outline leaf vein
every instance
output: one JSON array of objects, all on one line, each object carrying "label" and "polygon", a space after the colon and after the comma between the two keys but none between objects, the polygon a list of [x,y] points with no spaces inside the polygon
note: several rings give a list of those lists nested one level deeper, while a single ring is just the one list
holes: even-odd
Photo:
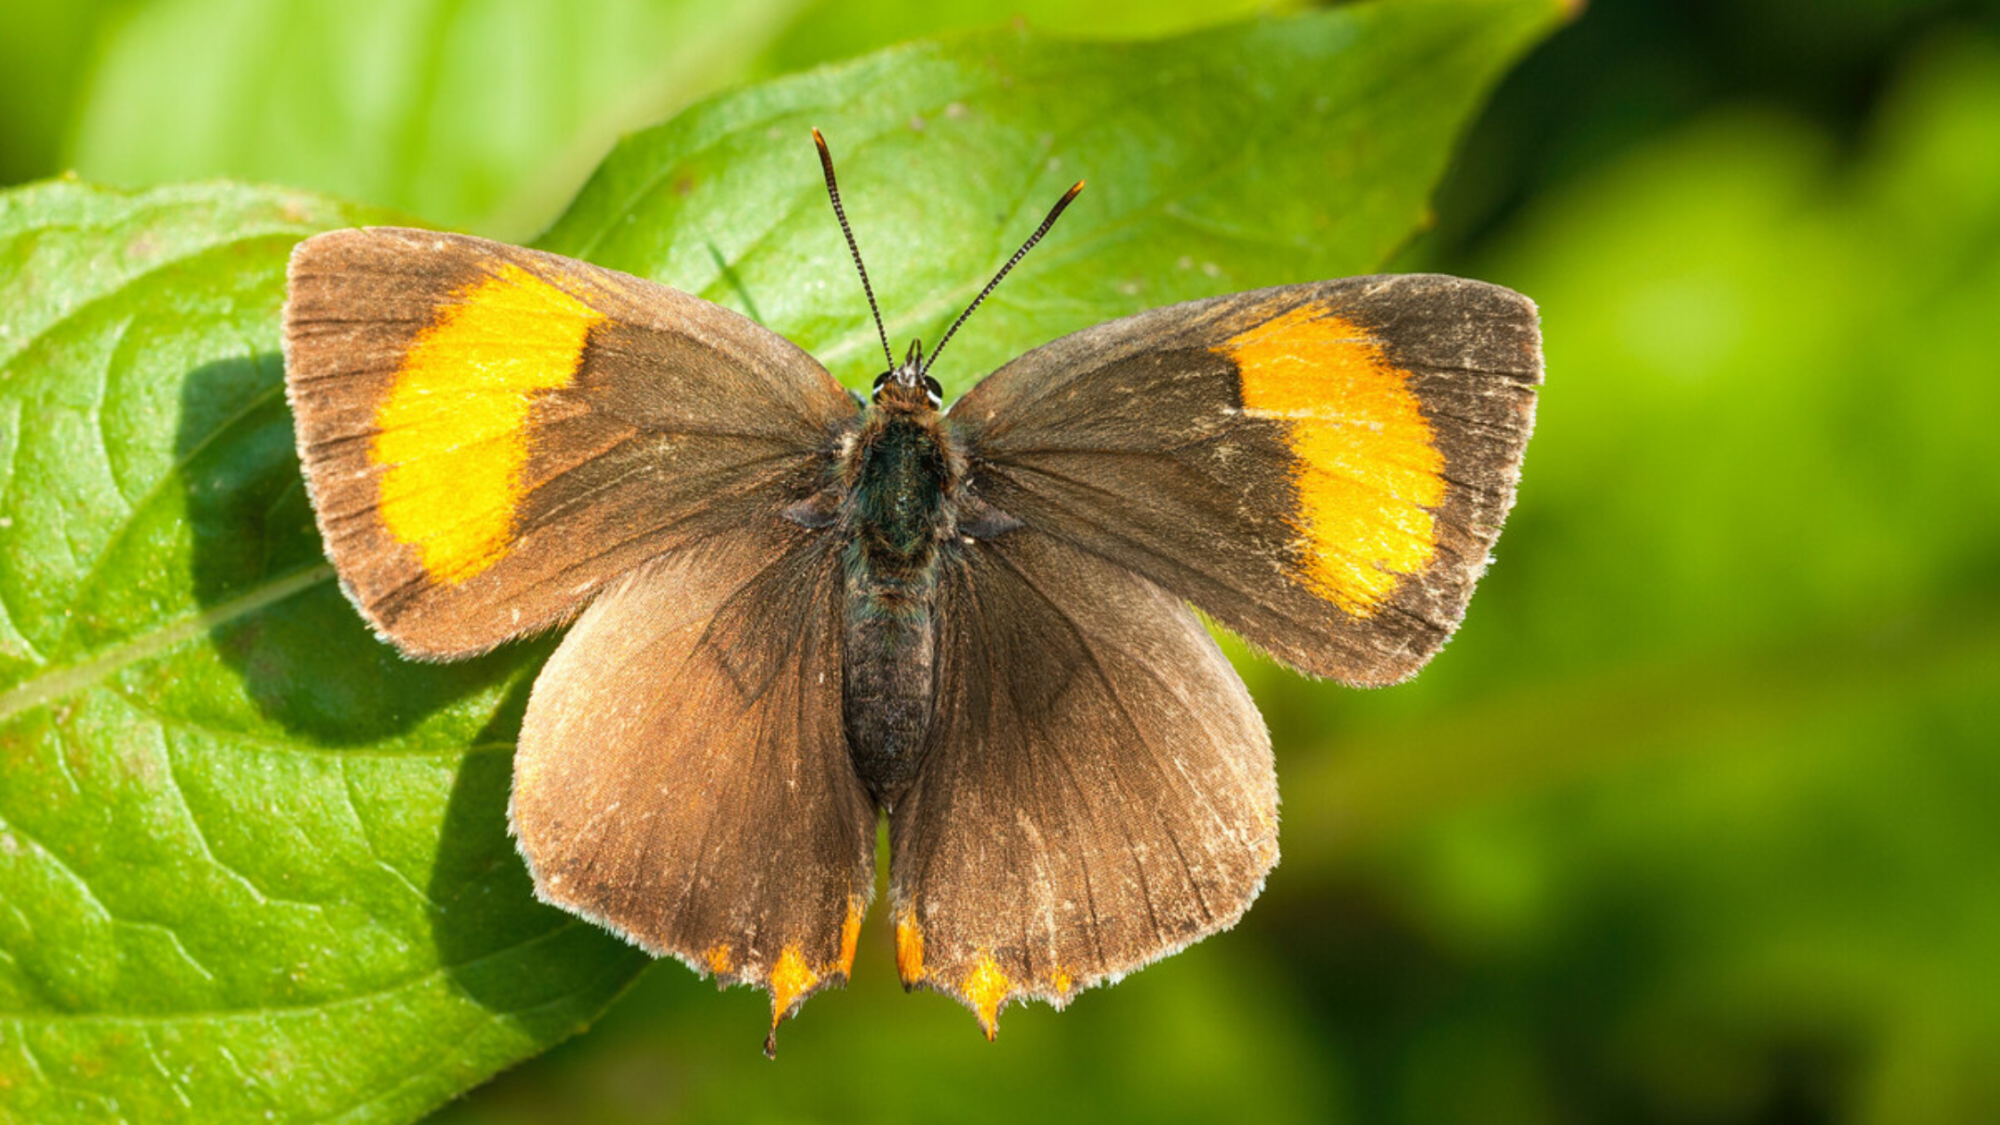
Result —
[{"label": "leaf vein", "polygon": [[319,563],[278,578],[202,613],[179,619],[125,643],[105,650],[99,656],[25,680],[0,695],[0,722],[79,691],[122,669],[161,654],[219,626],[261,610],[334,577],[331,565]]}]

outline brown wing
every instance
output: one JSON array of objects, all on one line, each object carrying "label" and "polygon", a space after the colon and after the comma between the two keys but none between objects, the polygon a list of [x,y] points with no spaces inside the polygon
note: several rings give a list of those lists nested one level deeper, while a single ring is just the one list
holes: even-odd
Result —
[{"label": "brown wing", "polygon": [[288,393],[296,416],[300,454],[327,549],[351,598],[380,632],[409,654],[440,658],[470,654],[572,615],[603,584],[658,553],[771,513],[821,487],[835,430],[856,414],[854,401],[803,351],[739,315],[667,287],[569,259],[462,236],[393,228],[336,231],[303,241],[291,258],[285,321]]},{"label": "brown wing", "polygon": [[769,518],[749,528],[661,558],[610,588],[583,613],[536,681],[524,722],[516,762],[511,822],[542,899],[605,925],[657,955],[672,955],[721,982],[761,985],[773,995],[772,1029],[817,989],[845,982],[874,877],[875,813],[851,767],[841,720],[840,583],[832,539]]},{"label": "brown wing", "polygon": [[1455,629],[1511,504],[1542,371],[1536,310],[1526,298],[1500,287],[1448,277],[1409,275],[1352,279],[1260,291],[1160,309],[1086,330],[1032,351],[975,386],[949,413],[970,447],[973,488],[1006,513],[1148,577],[1297,668],[1358,684],[1388,683],[1412,675]]},{"label": "brown wing", "polygon": [[1267,732],[1240,680],[1193,614],[1176,597],[1119,567],[1044,533],[1020,528],[988,541],[961,543],[945,564],[940,593],[939,698],[919,777],[892,816],[892,897],[902,980],[954,996],[974,1010],[990,1038],[1006,1003],[1030,995],[1061,1006],[1083,988],[1121,975],[1235,922],[1248,907],[1277,857],[1276,786]]}]

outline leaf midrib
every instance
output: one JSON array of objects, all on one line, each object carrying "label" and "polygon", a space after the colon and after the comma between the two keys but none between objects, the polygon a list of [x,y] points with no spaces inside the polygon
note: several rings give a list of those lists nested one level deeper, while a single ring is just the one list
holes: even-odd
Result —
[{"label": "leaf midrib", "polygon": [[321,562],[276,578],[201,613],[182,617],[85,660],[26,679],[0,695],[0,723],[90,686],[127,667],[149,660],[209,631],[333,579],[332,565]]},{"label": "leaf midrib", "polygon": [[462,961],[437,967],[376,988],[290,1004],[267,1004],[245,1008],[200,1009],[158,1013],[120,1014],[97,1012],[46,1012],[0,1014],[0,1024],[85,1024],[89,1023],[170,1026],[190,1022],[225,1022],[252,1021],[291,1014],[324,1011],[375,1001],[514,954],[525,949],[554,940],[582,927],[594,928],[591,923],[566,914],[560,924],[533,937]]}]

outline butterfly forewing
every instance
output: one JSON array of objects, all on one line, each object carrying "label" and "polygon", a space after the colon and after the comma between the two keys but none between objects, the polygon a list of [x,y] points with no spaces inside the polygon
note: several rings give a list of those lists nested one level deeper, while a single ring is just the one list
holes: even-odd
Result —
[{"label": "butterfly forewing", "polygon": [[1160,309],[1085,330],[1030,352],[977,385],[949,414],[970,447],[972,488],[1010,516],[1143,574],[1297,668],[1359,684],[1391,683],[1414,673],[1455,629],[1511,502],[1542,371],[1536,311],[1529,300],[1498,286],[1428,274],[1353,279],[1259,291]]},{"label": "butterfly forewing", "polygon": [[965,544],[946,561],[939,594],[939,696],[929,744],[917,780],[891,817],[892,891],[900,973],[905,983],[948,993],[973,1008],[990,1036],[1005,1004],[1030,995],[1062,1006],[1080,990],[1137,968],[1239,919],[1277,857],[1277,795],[1268,735],[1242,683],[1193,614],[1180,600],[1135,574],[1046,533],[1020,528],[988,542]]},{"label": "butterfly forewing", "polygon": [[381,227],[333,232],[306,240],[291,257],[285,324],[288,385],[307,480],[330,556],[352,598],[381,633],[413,656],[467,655],[570,616],[603,584],[662,552],[761,517],[818,488],[830,457],[830,431],[855,415],[852,399],[804,352],[739,315],[667,287],[576,261],[463,236]]}]

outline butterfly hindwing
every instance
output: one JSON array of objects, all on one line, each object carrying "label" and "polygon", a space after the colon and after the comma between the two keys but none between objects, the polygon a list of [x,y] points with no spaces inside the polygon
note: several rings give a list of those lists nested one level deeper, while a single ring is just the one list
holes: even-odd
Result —
[{"label": "butterfly hindwing", "polygon": [[569,617],[607,582],[659,553],[770,513],[819,488],[830,454],[830,432],[857,411],[851,399],[817,363],[790,343],[736,314],[665,286],[564,258],[464,236],[390,228],[335,231],[303,241],[291,258],[284,333],[288,392],[297,421],[300,453],[327,549],[350,595],[372,624],[407,653],[436,659],[466,655]]},{"label": "butterfly hindwing", "polygon": [[773,995],[773,1027],[817,989],[846,981],[862,916],[873,890],[876,814],[851,765],[841,721],[840,590],[837,556],[828,537],[770,520],[661,557],[608,589],[581,616],[535,682],[517,752],[511,821],[542,898],[605,925],[657,955],[672,955],[721,982],[760,985]]},{"label": "butterfly hindwing", "polygon": [[1390,683],[1413,674],[1455,629],[1511,502],[1542,371],[1536,310],[1526,298],[1495,285],[1431,275],[1398,275],[1282,287],[1172,306],[1090,328],[1030,352],[975,386],[948,415],[969,445],[972,485],[981,497],[1013,517],[1145,575],[1298,669],[1359,684]]},{"label": "butterfly hindwing", "polygon": [[1121,975],[1237,921],[1277,859],[1277,795],[1268,735],[1241,681],[1192,612],[1179,599],[1137,575],[1046,533],[1026,528],[953,548],[940,575],[937,707],[922,767],[891,819],[891,882],[899,970],[905,983],[951,994],[976,1012],[990,1037],[1002,1006],[1028,995],[1063,1005],[1081,989]]}]

